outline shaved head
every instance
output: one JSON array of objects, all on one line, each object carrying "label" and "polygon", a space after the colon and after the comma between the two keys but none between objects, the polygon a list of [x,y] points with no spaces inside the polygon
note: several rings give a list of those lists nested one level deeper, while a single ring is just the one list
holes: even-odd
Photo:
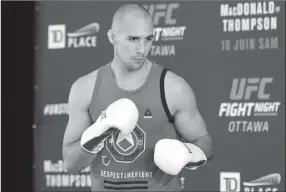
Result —
[{"label": "shaved head", "polygon": [[112,30],[117,31],[119,31],[126,27],[126,23],[132,24],[134,22],[139,19],[140,20],[144,20],[149,21],[153,26],[152,19],[149,13],[143,6],[136,4],[127,4],[122,6],[115,12],[115,13],[113,17],[112,24]]},{"label": "shaved head", "polygon": [[129,70],[137,70],[141,68],[145,62],[145,60],[151,48],[153,39],[153,25],[152,18],[146,9],[140,5],[136,4],[127,4],[120,7],[115,13],[113,17],[111,29],[107,33],[109,40],[114,47],[114,63]]}]

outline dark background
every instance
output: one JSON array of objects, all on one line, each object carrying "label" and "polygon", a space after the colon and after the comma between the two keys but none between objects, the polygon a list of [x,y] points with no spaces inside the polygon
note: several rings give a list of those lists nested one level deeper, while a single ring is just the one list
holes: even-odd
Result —
[{"label": "dark background", "polygon": [[32,169],[33,135],[32,122],[33,102],[33,72],[34,52],[33,48],[34,42],[34,2],[13,2],[1,1],[1,65],[2,69],[1,78],[2,107],[1,146],[1,191],[33,191]]}]

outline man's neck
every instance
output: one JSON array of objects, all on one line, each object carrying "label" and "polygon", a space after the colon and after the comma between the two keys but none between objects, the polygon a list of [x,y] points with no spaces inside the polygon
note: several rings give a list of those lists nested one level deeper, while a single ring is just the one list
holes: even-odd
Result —
[{"label": "man's neck", "polygon": [[135,76],[135,75],[139,77],[145,74],[149,71],[149,63],[147,59],[144,62],[143,66],[140,69],[136,70],[130,70],[126,67],[123,65],[125,64],[114,60],[111,63],[111,68],[113,75],[117,77],[117,78],[128,77],[126,78],[131,77]]},{"label": "man's neck", "polygon": [[112,75],[117,85],[118,86],[123,89],[125,90],[129,90],[130,91],[135,90],[142,86],[146,81],[152,66],[152,62],[151,64],[148,60],[146,60],[143,66],[138,70],[130,72],[122,71],[118,67],[116,63],[111,64],[111,69]]}]

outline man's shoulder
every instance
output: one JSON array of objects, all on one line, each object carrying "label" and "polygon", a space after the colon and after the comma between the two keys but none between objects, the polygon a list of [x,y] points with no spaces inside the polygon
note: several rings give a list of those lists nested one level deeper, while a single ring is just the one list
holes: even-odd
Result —
[{"label": "man's shoulder", "polygon": [[159,63],[156,62],[152,60],[150,60],[152,63],[156,65],[156,67],[158,67],[162,69],[160,70],[167,69],[167,71],[165,77],[165,84],[167,79],[168,83],[171,83],[175,81],[175,82],[179,80],[182,80],[183,78],[169,69],[165,67]]},{"label": "man's shoulder", "polygon": [[165,84],[168,86],[180,86],[185,83],[185,79],[179,75],[174,72],[173,72],[169,70],[166,73],[165,80]]},{"label": "man's shoulder", "polygon": [[167,71],[165,78],[165,89],[167,94],[174,96],[174,98],[177,98],[178,96],[182,96],[186,94],[192,93],[193,91],[189,83],[181,76],[171,71]]},{"label": "man's shoulder", "polygon": [[167,68],[160,64],[152,60],[150,60],[152,63],[156,65],[156,67],[158,67],[162,69],[160,70],[166,69],[166,73],[164,79],[164,83],[166,88],[167,87],[180,86],[185,83],[185,82],[184,78],[174,72],[168,68]]},{"label": "man's shoulder", "polygon": [[97,78],[98,72],[103,68],[107,66],[109,64],[106,64],[102,66],[97,69],[92,71],[92,72],[89,73],[79,77],[79,78],[74,81],[73,85],[77,87],[88,86],[89,86],[95,83],[95,82]]},{"label": "man's shoulder", "polygon": [[96,79],[98,71],[98,69],[80,77],[74,81],[71,87],[70,91],[69,102],[73,101],[77,101],[77,102],[79,106],[79,103],[84,106],[88,107],[88,105],[92,97],[93,89]]},{"label": "man's shoulder", "polygon": [[98,71],[98,69],[95,70],[87,74],[80,77],[74,81],[73,86],[77,88],[81,88],[88,87],[95,82],[97,77]]}]

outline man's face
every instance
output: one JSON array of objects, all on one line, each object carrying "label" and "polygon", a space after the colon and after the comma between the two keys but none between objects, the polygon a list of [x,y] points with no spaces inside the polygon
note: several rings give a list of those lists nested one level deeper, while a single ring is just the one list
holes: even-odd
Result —
[{"label": "man's face", "polygon": [[140,69],[143,65],[146,58],[151,48],[153,39],[153,25],[151,20],[149,19],[136,18],[128,17],[123,22],[118,34],[117,33],[117,38],[115,46],[115,53],[126,66],[128,70],[136,70]]}]

